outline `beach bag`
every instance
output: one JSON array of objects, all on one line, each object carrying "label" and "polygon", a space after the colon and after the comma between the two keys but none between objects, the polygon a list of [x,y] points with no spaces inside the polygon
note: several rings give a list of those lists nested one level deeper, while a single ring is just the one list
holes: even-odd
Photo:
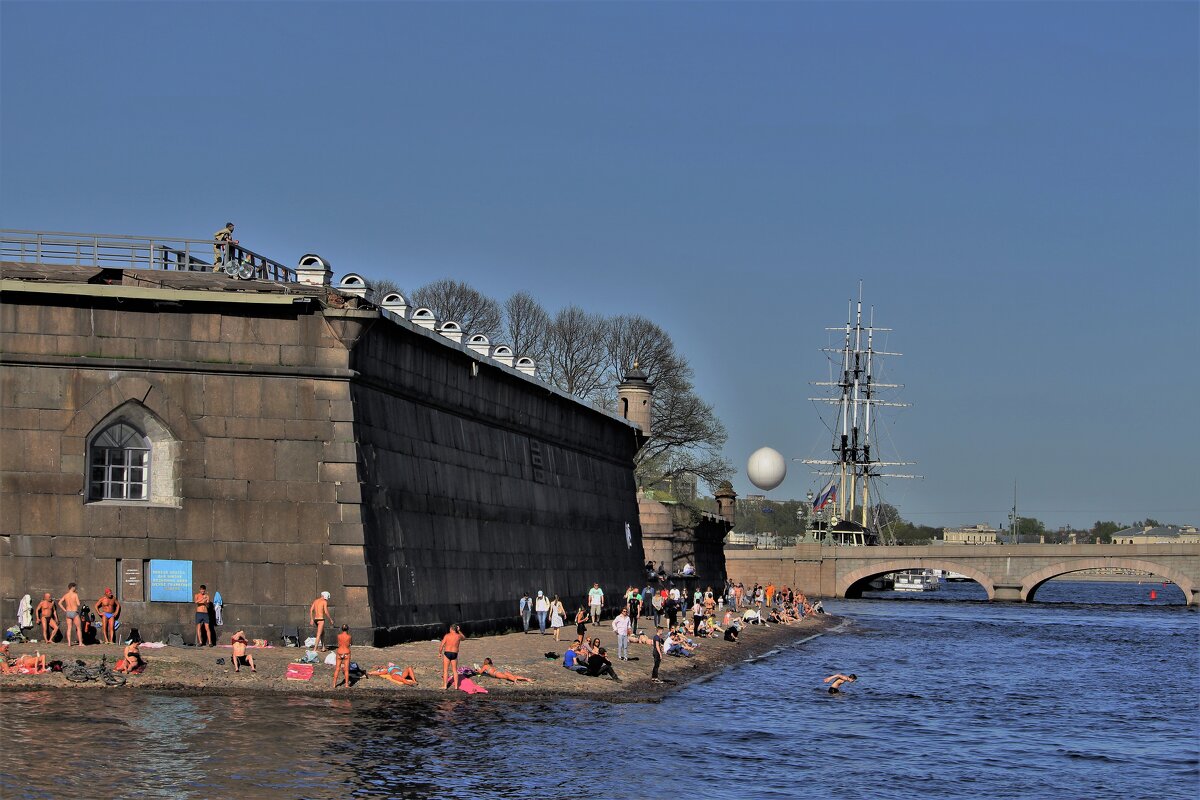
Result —
[{"label": "beach bag", "polygon": [[283,642],[285,647],[299,647],[300,645],[299,633],[298,628],[284,629],[282,635]]},{"label": "beach bag", "polygon": [[323,662],[327,665],[336,665],[336,652],[329,652],[325,658]]},{"label": "beach bag", "polygon": [[314,664],[320,660],[318,653],[314,650],[307,650],[305,654],[300,661],[303,663]]}]

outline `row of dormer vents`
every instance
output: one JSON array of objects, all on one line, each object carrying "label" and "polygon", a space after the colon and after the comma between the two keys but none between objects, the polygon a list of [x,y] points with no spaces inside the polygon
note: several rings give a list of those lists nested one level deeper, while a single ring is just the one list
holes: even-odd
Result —
[{"label": "row of dormer vents", "polygon": [[[453,342],[465,345],[474,352],[530,376],[536,376],[535,360],[527,356],[516,356],[511,347],[503,344],[493,345],[485,335],[466,332],[458,322],[439,320],[431,309],[424,307],[412,308],[401,294],[393,291],[378,299],[376,291],[362,276],[355,273],[347,273],[336,287],[339,292],[360,298],[380,308],[384,316],[393,320],[403,320],[436,333]],[[332,272],[325,260],[310,254],[301,258],[297,272],[298,283],[330,286]]]}]

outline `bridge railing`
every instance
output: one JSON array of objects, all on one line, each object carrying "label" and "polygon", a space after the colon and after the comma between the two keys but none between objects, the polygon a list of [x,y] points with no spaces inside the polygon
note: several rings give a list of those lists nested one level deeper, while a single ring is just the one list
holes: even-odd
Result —
[{"label": "bridge railing", "polygon": [[254,275],[263,279],[294,283],[296,279],[295,270],[238,244],[217,242],[210,239],[190,239],[174,237],[139,237],[118,235],[0,229],[0,260],[54,266],[86,266],[102,268],[157,269],[183,271],[212,271],[229,261],[249,265]]}]

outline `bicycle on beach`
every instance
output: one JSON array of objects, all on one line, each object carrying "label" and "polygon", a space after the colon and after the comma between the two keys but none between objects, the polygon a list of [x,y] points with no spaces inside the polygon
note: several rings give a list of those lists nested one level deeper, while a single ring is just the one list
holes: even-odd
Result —
[{"label": "bicycle on beach", "polygon": [[64,668],[63,673],[67,680],[76,683],[82,683],[97,680],[106,685],[112,687],[125,685],[127,679],[125,675],[113,672],[107,664],[107,656],[102,656],[100,664],[93,666],[87,666],[83,660],[77,660],[75,664]]}]

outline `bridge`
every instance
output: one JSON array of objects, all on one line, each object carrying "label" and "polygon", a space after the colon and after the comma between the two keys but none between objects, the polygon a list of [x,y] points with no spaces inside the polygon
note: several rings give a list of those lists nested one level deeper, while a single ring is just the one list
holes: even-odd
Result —
[{"label": "bridge", "polygon": [[1094,568],[1117,568],[1143,571],[1176,584],[1182,590],[1188,606],[1200,603],[1200,543],[1131,545],[957,545],[840,547],[817,544],[803,544],[778,550],[725,549],[727,574],[734,581],[796,587],[808,594],[822,597],[857,598],[873,579],[895,571],[927,568],[948,570],[968,577],[982,585],[989,600],[1024,602],[1033,601],[1039,588],[1051,579]]}]

